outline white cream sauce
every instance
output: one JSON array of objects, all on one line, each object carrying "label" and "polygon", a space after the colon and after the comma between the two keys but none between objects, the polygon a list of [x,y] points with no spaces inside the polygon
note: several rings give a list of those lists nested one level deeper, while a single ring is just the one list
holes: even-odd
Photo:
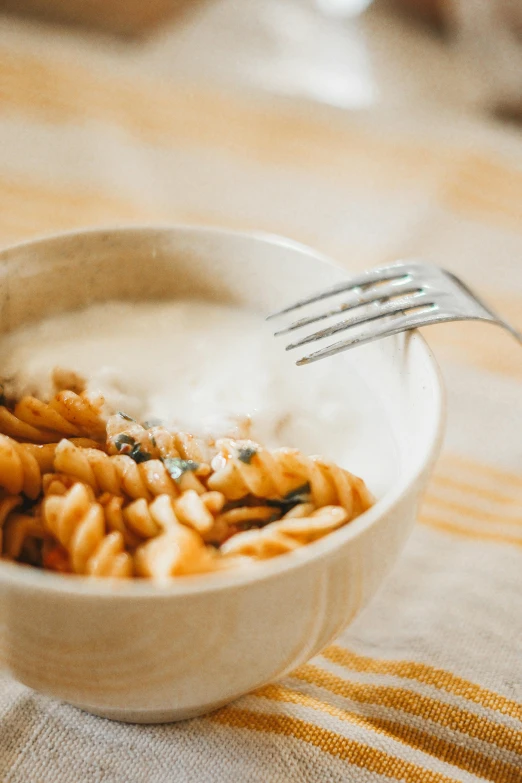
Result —
[{"label": "white cream sauce", "polygon": [[284,351],[284,341],[274,339],[271,327],[257,315],[212,303],[186,300],[132,304],[113,302],[62,315],[7,335],[0,344],[0,359],[9,390],[18,393],[36,393],[44,398],[52,393],[51,372],[56,366],[76,371],[88,379],[88,389],[102,392],[112,412],[121,410],[140,420],[157,418],[195,434],[238,435],[237,421],[250,416],[252,426],[250,437],[269,447],[286,446],[300,448],[304,453],[323,455],[363,477],[378,496],[388,489],[394,477],[395,449],[392,434],[377,400],[360,376],[354,374],[346,384],[335,360],[327,360],[299,368],[294,365],[294,356]]}]

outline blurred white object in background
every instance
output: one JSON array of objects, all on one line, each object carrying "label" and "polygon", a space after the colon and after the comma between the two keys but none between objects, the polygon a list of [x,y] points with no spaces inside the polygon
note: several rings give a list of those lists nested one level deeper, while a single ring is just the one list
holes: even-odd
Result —
[{"label": "blurred white object in background", "polygon": [[355,17],[367,9],[374,0],[313,0],[314,3],[318,10],[328,15],[339,17]]},{"label": "blurred white object in background", "polygon": [[368,49],[367,32],[361,14],[373,0],[248,0],[214,0],[202,4],[198,12],[193,14],[186,24],[166,31],[163,40],[152,41],[147,54],[161,64],[170,63],[169,73],[179,78],[195,79],[259,88],[273,94],[305,98],[346,109],[366,108],[374,104],[377,96],[376,82]]},{"label": "blurred white object in background", "polygon": [[[375,83],[371,73],[370,61],[364,36],[358,25],[356,17],[363,6],[370,3],[327,0],[312,2],[303,2],[299,0],[266,0],[258,6],[256,14],[257,22],[267,35],[272,37],[275,44],[271,59],[250,57],[250,61],[245,63],[246,73],[258,84],[271,92],[304,96],[343,108],[359,108],[371,105],[375,99]],[[354,16],[349,22],[343,23],[337,18],[341,12],[346,16],[350,8]],[[328,13],[323,13],[322,5],[329,6]]]}]

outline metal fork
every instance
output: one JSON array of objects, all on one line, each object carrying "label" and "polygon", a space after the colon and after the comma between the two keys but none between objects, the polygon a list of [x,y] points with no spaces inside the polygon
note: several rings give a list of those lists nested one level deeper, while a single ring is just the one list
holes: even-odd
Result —
[{"label": "metal fork", "polygon": [[[329,327],[315,332],[302,339],[287,346],[286,350],[291,350],[346,331],[351,335],[347,338],[297,360],[297,365],[307,364],[369,342],[405,331],[437,323],[464,320],[477,320],[490,322],[505,328],[522,344],[522,334],[496,314],[454,274],[435,266],[418,263],[399,263],[368,271],[300,301],[269,316],[267,320],[287,314],[304,307],[340,294],[347,294],[347,300],[325,312],[300,319],[274,334],[279,336],[340,314],[348,313],[349,317]],[[364,306],[365,310],[355,313]]]}]

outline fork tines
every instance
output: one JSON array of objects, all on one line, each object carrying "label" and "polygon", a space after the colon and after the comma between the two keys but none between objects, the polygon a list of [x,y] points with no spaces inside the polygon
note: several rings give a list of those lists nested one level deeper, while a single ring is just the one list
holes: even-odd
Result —
[{"label": "fork tines", "polygon": [[[369,325],[368,329],[359,331],[347,340],[336,343],[304,357],[297,362],[298,365],[306,364],[378,338],[405,330],[404,314],[408,312],[410,321],[416,311],[424,313],[435,306],[412,276],[414,264],[397,264],[392,266],[369,271],[331,287],[319,293],[301,300],[269,316],[267,320],[289,314],[304,307],[341,294],[346,294],[347,298],[340,304],[324,312],[301,318],[275,333],[276,336],[287,334],[315,323],[345,313],[350,313],[349,317],[329,327],[315,332],[287,346],[286,350],[292,350],[296,348],[356,327]],[[371,305],[356,315],[350,314],[359,308]],[[388,317],[386,323],[382,324],[378,321]]]}]

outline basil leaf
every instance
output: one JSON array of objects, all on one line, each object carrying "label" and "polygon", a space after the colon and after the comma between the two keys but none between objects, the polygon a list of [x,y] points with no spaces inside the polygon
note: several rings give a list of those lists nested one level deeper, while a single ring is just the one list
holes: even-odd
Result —
[{"label": "basil leaf", "polygon": [[163,424],[162,420],[161,420],[157,418],[154,418],[147,420],[143,423],[143,427],[148,430],[152,428],[153,427],[160,426]]},{"label": "basil leaf", "polygon": [[122,411],[118,411],[117,414],[119,416],[128,421],[132,422],[136,422],[136,420]]},{"label": "basil leaf", "polygon": [[168,457],[163,459],[163,462],[169,474],[174,480],[179,481],[186,471],[196,471],[199,467],[199,463],[192,460],[186,460],[179,458]]},{"label": "basil leaf", "polygon": [[308,502],[311,489],[310,485],[308,482],[290,491],[281,499],[266,499],[264,502],[269,506],[280,509],[283,514],[289,511],[294,507],[302,503]]},{"label": "basil leaf", "polygon": [[283,499],[286,502],[306,502],[309,498],[311,487],[309,482],[306,483],[292,490],[285,495]]},{"label": "basil leaf", "polygon": [[125,433],[121,433],[115,437],[113,442],[118,451],[122,451],[125,446],[129,446],[134,447],[137,445],[135,439]]},{"label": "basil leaf", "polygon": [[129,456],[138,464],[151,460],[152,458],[151,454],[147,452],[141,450],[140,444],[135,444],[130,453]]},{"label": "basil leaf", "polygon": [[247,446],[245,447],[240,447],[237,451],[237,458],[241,461],[246,464],[251,464],[252,458],[257,454],[257,450],[255,447]]}]

